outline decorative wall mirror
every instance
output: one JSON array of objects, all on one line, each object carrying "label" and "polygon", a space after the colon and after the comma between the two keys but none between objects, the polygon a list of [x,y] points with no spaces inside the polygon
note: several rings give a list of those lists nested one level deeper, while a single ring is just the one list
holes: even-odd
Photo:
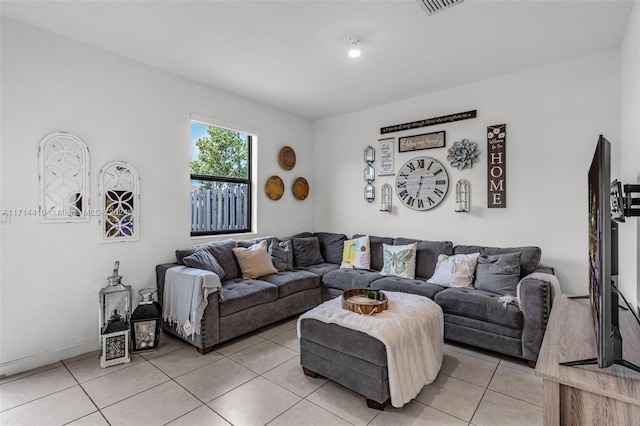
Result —
[{"label": "decorative wall mirror", "polygon": [[380,211],[391,212],[392,210],[392,188],[390,184],[386,183],[382,186],[381,195],[381,206]]},{"label": "decorative wall mirror", "polygon": [[135,168],[125,162],[117,161],[105,165],[100,172],[100,188],[99,195],[101,206],[102,217],[100,221],[101,232],[103,241],[128,241],[137,240],[139,236],[139,175]]},{"label": "decorative wall mirror", "polygon": [[66,132],[57,132],[46,136],[40,143],[38,152],[39,170],[39,215],[41,223],[55,223],[86,222],[90,218],[87,213],[89,206],[89,187],[88,183],[89,169],[89,152],[85,143],[78,137]]}]

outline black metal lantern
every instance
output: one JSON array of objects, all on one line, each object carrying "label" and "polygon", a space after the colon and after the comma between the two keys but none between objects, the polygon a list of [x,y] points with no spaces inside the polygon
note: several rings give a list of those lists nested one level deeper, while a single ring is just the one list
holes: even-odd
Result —
[{"label": "black metal lantern", "polygon": [[139,352],[154,351],[158,348],[160,329],[160,320],[162,316],[162,308],[160,304],[152,299],[156,289],[146,288],[139,291],[142,299],[134,311],[131,317],[131,326],[132,352]]}]

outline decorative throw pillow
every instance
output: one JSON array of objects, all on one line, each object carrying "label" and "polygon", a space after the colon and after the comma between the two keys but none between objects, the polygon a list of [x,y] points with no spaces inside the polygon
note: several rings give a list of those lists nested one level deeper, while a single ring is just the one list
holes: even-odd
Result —
[{"label": "decorative throw pillow", "polygon": [[291,241],[292,241],[295,263],[296,266],[300,267],[304,267],[322,263],[324,263],[324,260],[321,254],[319,240],[317,237],[304,237],[302,238],[292,237]]},{"label": "decorative throw pillow", "polygon": [[207,250],[199,250],[192,254],[183,258],[183,263],[188,267],[207,270],[215,273],[220,279],[220,280],[224,279],[224,270],[218,262],[216,258]]},{"label": "decorative throw pillow", "polygon": [[442,254],[439,255],[435,271],[431,278],[428,279],[427,282],[447,287],[473,287],[473,281],[477,263],[478,261],[479,253],[473,253],[471,254],[459,254],[450,256]]},{"label": "decorative throw pillow", "polygon": [[505,295],[515,296],[521,270],[520,263],[521,253],[509,253],[507,254],[483,256],[479,257],[477,266],[476,275],[475,288],[477,289]]},{"label": "decorative throw pillow", "polygon": [[369,236],[364,236],[362,237],[344,241],[343,249],[342,262],[340,268],[343,269],[370,269],[370,262],[371,260],[369,244]]},{"label": "decorative throw pillow", "polygon": [[285,241],[273,241],[269,247],[269,253],[274,266],[279,272],[293,270],[293,254],[292,243],[290,239]]},{"label": "decorative throw pillow", "polygon": [[238,261],[244,279],[253,279],[267,275],[273,274],[278,272],[276,268],[273,265],[267,251],[267,241],[263,241],[248,248],[234,248],[233,251]]},{"label": "decorative throw pillow", "polygon": [[416,253],[417,243],[405,245],[391,245],[383,244],[383,257],[384,263],[383,268],[380,272],[381,275],[394,276],[412,279],[415,279],[416,259]]}]

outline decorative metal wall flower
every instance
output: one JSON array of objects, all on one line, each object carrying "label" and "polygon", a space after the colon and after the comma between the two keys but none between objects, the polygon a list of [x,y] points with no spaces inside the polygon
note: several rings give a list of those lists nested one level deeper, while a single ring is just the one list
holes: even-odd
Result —
[{"label": "decorative metal wall flower", "polygon": [[448,149],[449,154],[446,159],[451,162],[451,166],[462,170],[468,167],[472,167],[473,163],[478,162],[480,152],[477,146],[477,143],[469,141],[468,139],[464,139],[461,141],[457,141],[453,143],[452,147]]}]

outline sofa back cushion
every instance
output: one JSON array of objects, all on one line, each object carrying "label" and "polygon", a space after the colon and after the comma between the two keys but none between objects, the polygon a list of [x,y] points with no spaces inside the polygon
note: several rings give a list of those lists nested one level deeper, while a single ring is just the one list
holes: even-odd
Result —
[{"label": "sofa back cushion", "polygon": [[414,243],[417,243],[416,256],[416,276],[425,279],[430,278],[433,274],[440,254],[444,254],[448,256],[453,255],[453,243],[449,241],[431,241],[402,238],[395,238],[393,245],[405,245]]},{"label": "sofa back cushion", "polygon": [[520,253],[520,278],[521,278],[531,273],[539,266],[541,258],[541,248],[533,246],[513,247],[502,248],[496,247],[473,246],[463,245],[458,245],[454,247],[454,254],[468,254],[478,252],[484,256],[498,255],[510,253]]},{"label": "sofa back cushion", "polygon": [[519,253],[508,253],[500,255],[484,255],[479,257],[476,272],[475,288],[503,295],[507,295],[516,296],[516,291],[518,283],[520,279],[520,260],[521,254]]},{"label": "sofa back cushion", "polygon": [[321,255],[326,263],[341,264],[342,259],[344,242],[348,239],[345,234],[322,232],[317,232],[312,235],[318,238],[320,245]]},{"label": "sofa back cushion", "polygon": [[[390,245],[394,244],[394,239],[387,237],[371,236],[370,234],[369,238],[370,250],[371,254],[370,269],[378,271],[382,270],[383,266],[383,244],[387,244]],[[364,234],[354,234],[353,239],[365,236]]]},{"label": "sofa back cushion", "polygon": [[321,254],[319,240],[317,237],[298,238],[294,237],[290,240],[292,240],[295,263],[295,266],[302,267],[309,266],[325,262]]}]

